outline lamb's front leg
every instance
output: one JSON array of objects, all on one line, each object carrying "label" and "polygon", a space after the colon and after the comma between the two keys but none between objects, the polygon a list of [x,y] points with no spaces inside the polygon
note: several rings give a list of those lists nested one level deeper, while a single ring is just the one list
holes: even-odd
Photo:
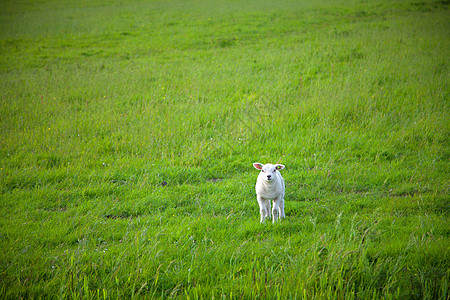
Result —
[{"label": "lamb's front leg", "polygon": [[279,209],[280,218],[285,218],[284,207],[284,197],[283,197],[280,202]]},{"label": "lamb's front leg", "polygon": [[260,222],[262,223],[264,222],[266,217],[269,217],[270,213],[270,202],[264,199],[258,195],[257,198],[258,203],[260,208],[260,213],[261,217]]},{"label": "lamb's front leg", "polygon": [[[280,207],[281,199],[283,198],[279,197],[273,200],[273,204],[272,213],[273,223],[277,222],[279,217],[283,216],[282,215],[280,211]],[[284,213],[284,208],[283,210],[283,215]]]}]

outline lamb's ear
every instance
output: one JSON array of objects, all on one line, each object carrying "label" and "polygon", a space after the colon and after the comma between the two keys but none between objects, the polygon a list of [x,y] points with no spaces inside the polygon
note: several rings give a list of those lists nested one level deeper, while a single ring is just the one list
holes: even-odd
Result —
[{"label": "lamb's ear", "polygon": [[257,163],[253,163],[253,165],[256,169],[261,170],[263,168],[263,164],[259,163],[255,162]]},{"label": "lamb's ear", "polygon": [[276,167],[277,170],[281,170],[285,168],[285,166],[280,164],[277,164]]}]

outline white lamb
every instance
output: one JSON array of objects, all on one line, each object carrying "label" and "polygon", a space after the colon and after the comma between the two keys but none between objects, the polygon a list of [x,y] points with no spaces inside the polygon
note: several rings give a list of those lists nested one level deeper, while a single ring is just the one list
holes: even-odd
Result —
[{"label": "white lamb", "polygon": [[279,218],[285,218],[284,209],[284,201],[285,187],[284,180],[279,171],[285,168],[285,166],[280,164],[272,165],[274,164],[269,164],[253,163],[253,165],[256,169],[261,170],[256,183],[255,188],[260,209],[261,218],[260,223],[264,222],[265,218],[270,216],[271,207],[270,200],[274,201],[273,202],[272,215],[273,223],[277,222]]}]

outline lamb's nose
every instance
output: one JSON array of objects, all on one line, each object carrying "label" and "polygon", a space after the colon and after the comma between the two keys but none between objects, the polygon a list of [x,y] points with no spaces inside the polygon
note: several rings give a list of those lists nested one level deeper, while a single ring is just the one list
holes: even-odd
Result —
[{"label": "lamb's nose", "polygon": [[272,176],[273,175],[267,175],[267,177],[269,180]]}]

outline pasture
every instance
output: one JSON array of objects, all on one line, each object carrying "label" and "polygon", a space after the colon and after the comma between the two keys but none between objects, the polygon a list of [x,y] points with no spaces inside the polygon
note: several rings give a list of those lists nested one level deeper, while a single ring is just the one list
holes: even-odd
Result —
[{"label": "pasture", "polygon": [[[449,171],[449,94],[450,24],[448,1],[420,0],[322,0],[316,1],[196,0],[192,1],[2,0],[0,4],[0,299],[70,298],[74,299],[448,299],[450,270]],[[254,188],[258,172],[252,162],[285,164],[282,174],[286,183],[285,219],[276,224],[259,222],[259,210]]]}]

